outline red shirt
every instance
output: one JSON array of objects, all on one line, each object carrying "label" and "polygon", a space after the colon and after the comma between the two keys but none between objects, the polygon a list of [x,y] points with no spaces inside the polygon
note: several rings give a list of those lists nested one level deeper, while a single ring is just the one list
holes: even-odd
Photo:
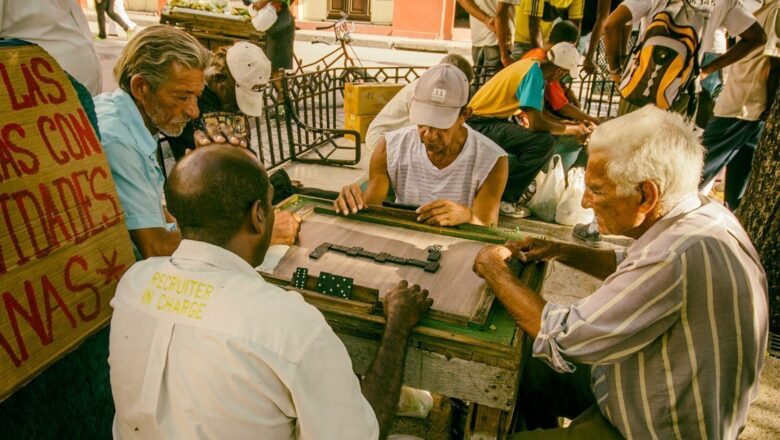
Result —
[{"label": "red shirt", "polygon": [[[545,99],[553,110],[558,111],[570,102],[569,101],[563,88],[559,81],[553,81],[547,82],[545,88]],[[534,48],[524,54],[521,59],[536,59],[541,60],[546,58],[546,51],[540,48]]]}]

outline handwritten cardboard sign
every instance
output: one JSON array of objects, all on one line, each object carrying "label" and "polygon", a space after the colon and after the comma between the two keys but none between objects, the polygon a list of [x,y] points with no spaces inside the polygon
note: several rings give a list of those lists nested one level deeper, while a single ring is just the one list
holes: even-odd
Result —
[{"label": "handwritten cardboard sign", "polygon": [[0,400],[6,398],[44,368],[54,362],[108,322],[111,312],[109,304],[121,275],[134,261],[121,207],[103,150],[71,83],[54,59],[37,46],[0,47]]}]

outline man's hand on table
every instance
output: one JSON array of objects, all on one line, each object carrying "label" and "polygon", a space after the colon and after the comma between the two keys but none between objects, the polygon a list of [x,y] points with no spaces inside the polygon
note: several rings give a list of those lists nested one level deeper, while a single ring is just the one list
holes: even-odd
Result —
[{"label": "man's hand on table", "polygon": [[512,257],[524,263],[536,261],[549,260],[561,257],[564,252],[564,244],[528,237],[523,240],[506,242],[504,245],[490,245],[483,247],[477,255],[473,269],[476,274],[483,278],[489,277],[491,273],[497,270],[509,270],[507,263]]},{"label": "man's hand on table", "polygon": [[367,206],[363,199],[363,195],[358,184],[352,184],[343,187],[334,203],[334,207],[339,214],[347,215],[356,213],[360,210],[365,209]]},{"label": "man's hand on table", "polygon": [[470,222],[473,216],[471,209],[467,207],[448,200],[441,199],[426,204],[418,208],[415,212],[418,214],[417,221],[423,223],[439,226],[454,226]]},{"label": "man's hand on table", "polygon": [[528,237],[519,241],[511,241],[506,243],[506,247],[510,250],[511,254],[521,262],[526,263],[535,261],[550,260],[562,256],[563,250],[563,244],[540,239]]},{"label": "man's hand on table", "polygon": [[512,258],[512,253],[510,249],[505,246],[499,245],[487,245],[482,248],[477,255],[474,262],[473,269],[476,274],[482,278],[488,278],[492,272],[497,271],[508,270],[507,262]]},{"label": "man's hand on table", "polygon": [[271,240],[271,244],[291,245],[295,243],[300,229],[301,218],[295,214],[285,211],[278,211],[275,214]]},{"label": "man's hand on table", "polygon": [[226,143],[235,146],[248,147],[248,143],[246,138],[237,134],[233,131],[232,127],[226,124],[207,123],[204,130],[195,130],[194,135],[196,147],[199,147],[214,144],[222,144]]},{"label": "man's hand on table", "polygon": [[387,321],[388,328],[392,328],[405,333],[409,332],[414,327],[430,308],[433,303],[432,299],[428,297],[428,291],[415,284],[409,287],[407,280],[402,280],[392,289],[386,294],[383,300],[384,311]]}]

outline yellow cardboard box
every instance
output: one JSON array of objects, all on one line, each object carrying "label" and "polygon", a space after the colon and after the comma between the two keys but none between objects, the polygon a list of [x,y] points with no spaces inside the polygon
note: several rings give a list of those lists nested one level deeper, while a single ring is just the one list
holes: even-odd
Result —
[{"label": "yellow cardboard box", "polygon": [[[377,114],[365,115],[359,115],[352,113],[345,113],[345,129],[358,131],[361,136],[361,142],[365,142],[367,130],[370,124]],[[346,139],[354,140],[354,136],[346,135]]]},{"label": "yellow cardboard box", "polygon": [[404,84],[386,83],[346,83],[344,91],[344,112],[356,115],[375,115],[380,112],[385,105],[404,87]]}]

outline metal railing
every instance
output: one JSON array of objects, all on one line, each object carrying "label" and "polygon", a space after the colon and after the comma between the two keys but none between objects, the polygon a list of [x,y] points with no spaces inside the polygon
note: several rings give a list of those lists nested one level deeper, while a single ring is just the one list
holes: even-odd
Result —
[{"label": "metal railing", "polygon": [[282,77],[278,85],[268,84],[263,95],[265,112],[262,117],[251,118],[252,136],[250,146],[269,170],[291,160],[299,162],[332,165],[354,165],[360,161],[360,135],[357,131],[344,129],[343,94],[345,84],[353,82],[409,83],[418,78],[426,68],[423,67],[357,67],[353,68],[336,68]]},{"label": "metal railing", "polygon": [[[360,135],[357,131],[344,129],[343,93],[345,84],[353,82],[409,83],[420,77],[427,67],[350,67],[327,69],[293,75],[282,75],[280,79],[269,83],[265,88],[262,96],[264,109],[263,116],[250,118],[250,147],[269,170],[277,167],[289,161],[330,165],[355,165],[361,160]],[[615,85],[609,77],[602,45],[599,46],[596,58],[596,72],[572,80],[570,87],[580,106],[585,112],[598,117],[613,117],[617,115],[619,96]],[[499,69],[493,66],[475,66],[475,90],[485,84]]]}]

